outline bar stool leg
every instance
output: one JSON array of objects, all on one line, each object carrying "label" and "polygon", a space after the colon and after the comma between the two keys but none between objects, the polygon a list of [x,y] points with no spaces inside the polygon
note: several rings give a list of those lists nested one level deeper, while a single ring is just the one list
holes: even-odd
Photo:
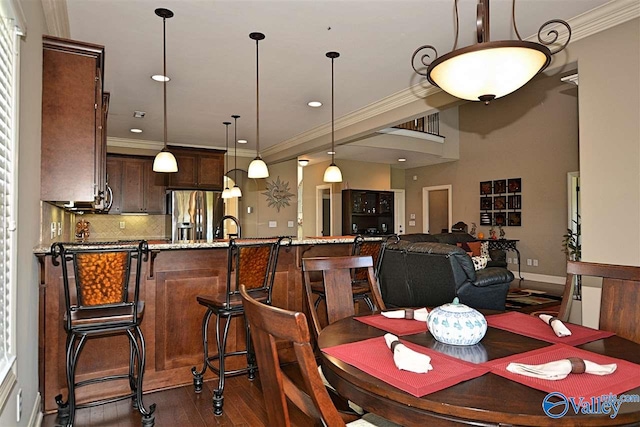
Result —
[{"label": "bar stool leg", "polygon": [[204,350],[203,363],[203,368],[199,371],[193,366],[191,371],[193,376],[194,389],[196,393],[201,393],[203,386],[203,376],[207,368],[208,364],[208,328],[211,316],[212,316],[213,312],[211,309],[207,309],[202,324],[202,338]]},{"label": "bar stool leg", "polygon": [[134,330],[135,334],[131,329],[128,332],[129,337],[134,348],[137,361],[137,375],[135,389],[138,410],[142,416],[142,427],[153,427],[155,424],[155,418],[153,414],[156,408],[156,404],[151,404],[148,410],[145,407],[143,401],[143,392],[142,388],[145,368],[146,352],[146,348],[144,338],[140,329],[137,325]]},{"label": "bar stool leg", "polygon": [[257,366],[253,349],[251,337],[250,326],[248,321],[245,316],[246,342],[247,359],[248,373],[248,379],[251,381],[255,379],[255,374],[257,370]]},{"label": "bar stool leg", "polygon": [[230,315],[226,316],[226,320],[223,333],[222,340],[220,337],[220,312],[216,318],[216,337],[218,348],[219,374],[219,381],[218,388],[214,391],[213,400],[214,415],[222,415],[224,400],[223,394],[225,382],[225,361],[224,361],[226,349],[226,345],[230,323],[231,317]]}]

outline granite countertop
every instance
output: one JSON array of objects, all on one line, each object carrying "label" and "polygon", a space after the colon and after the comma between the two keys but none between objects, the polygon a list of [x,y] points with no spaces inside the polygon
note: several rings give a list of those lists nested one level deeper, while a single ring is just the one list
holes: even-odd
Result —
[{"label": "granite countertop", "polygon": [[[148,240],[149,249],[154,250],[208,249],[213,248],[228,248],[229,244],[229,240],[217,239],[219,240],[206,241],[202,240],[194,241],[178,241],[174,242],[169,240]],[[322,237],[308,237],[301,239],[292,239],[292,245],[336,244],[337,243],[352,243],[355,236],[324,236]],[[114,245],[127,245],[127,243],[132,241],[119,241],[115,242],[111,241],[90,241],[86,242],[71,242],[74,246],[79,245],[85,245],[92,248],[113,247]],[[38,245],[33,250],[34,254],[50,254],[51,246],[46,246]],[[238,243],[245,242],[243,241],[254,243],[270,239],[268,238],[244,238],[242,239],[237,239]],[[365,240],[381,240],[383,237],[370,236],[372,237],[365,237]]]}]

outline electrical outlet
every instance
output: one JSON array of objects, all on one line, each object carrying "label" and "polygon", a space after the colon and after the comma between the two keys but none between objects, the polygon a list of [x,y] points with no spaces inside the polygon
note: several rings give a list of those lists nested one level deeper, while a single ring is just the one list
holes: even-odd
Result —
[{"label": "electrical outlet", "polygon": [[531,266],[532,264],[532,259],[527,259],[527,266]]},{"label": "electrical outlet", "polygon": [[414,220],[410,220],[409,222],[409,226],[414,226],[416,225],[416,221]]},{"label": "electrical outlet", "polygon": [[293,228],[294,226],[294,221],[288,221],[288,226],[289,228]]},{"label": "electrical outlet", "polygon": [[513,264],[518,265],[518,258],[513,258]]},{"label": "electrical outlet", "polygon": [[58,236],[61,236],[62,234],[62,226],[61,222],[58,222],[57,225]]},{"label": "electrical outlet", "polygon": [[416,219],[416,215],[415,213],[411,213],[410,215],[410,219]]},{"label": "electrical outlet", "polygon": [[538,260],[536,259],[533,260],[533,265],[534,267],[538,267],[539,263],[538,265]]},{"label": "electrical outlet", "polygon": [[55,222],[51,222],[50,228],[51,230],[51,239],[54,239],[56,236],[57,231],[56,224]]},{"label": "electrical outlet", "polygon": [[268,224],[269,228],[276,228],[277,226],[277,221],[269,221]]},{"label": "electrical outlet", "polygon": [[508,257],[507,259],[507,263],[510,264],[512,263],[512,258]]},{"label": "electrical outlet", "polygon": [[120,221],[119,224],[119,228],[121,229],[125,229],[126,225],[125,221]]},{"label": "electrical outlet", "polygon": [[17,404],[16,411],[16,422],[20,423],[21,418],[22,408],[22,391],[23,390],[19,389],[16,398],[16,406]]}]

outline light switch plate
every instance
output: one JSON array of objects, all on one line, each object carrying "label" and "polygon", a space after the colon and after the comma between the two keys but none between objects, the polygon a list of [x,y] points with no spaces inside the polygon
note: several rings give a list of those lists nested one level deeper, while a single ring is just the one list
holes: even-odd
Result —
[{"label": "light switch plate", "polygon": [[409,226],[414,226],[416,225],[416,221],[414,220],[410,220],[409,222]]},{"label": "light switch plate", "polygon": [[276,228],[277,226],[277,221],[269,221],[269,228]]},{"label": "light switch plate", "polygon": [[409,214],[409,218],[414,219],[416,219],[416,214]]},{"label": "light switch plate", "polygon": [[289,228],[293,228],[294,226],[294,221],[288,221],[288,226]]}]

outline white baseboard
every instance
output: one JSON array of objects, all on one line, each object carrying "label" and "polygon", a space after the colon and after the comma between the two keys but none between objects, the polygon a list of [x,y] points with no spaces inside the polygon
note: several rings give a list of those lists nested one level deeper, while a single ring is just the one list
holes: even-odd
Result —
[{"label": "white baseboard", "polygon": [[43,414],[41,410],[41,398],[40,393],[37,393],[33,408],[31,414],[28,424],[29,427],[40,427],[43,420]]},{"label": "white baseboard", "polygon": [[[555,276],[539,274],[527,272],[522,272],[522,277],[526,280],[536,281],[540,282],[564,285],[566,281],[566,277]],[[510,270],[518,280],[518,274],[517,270]]]}]

